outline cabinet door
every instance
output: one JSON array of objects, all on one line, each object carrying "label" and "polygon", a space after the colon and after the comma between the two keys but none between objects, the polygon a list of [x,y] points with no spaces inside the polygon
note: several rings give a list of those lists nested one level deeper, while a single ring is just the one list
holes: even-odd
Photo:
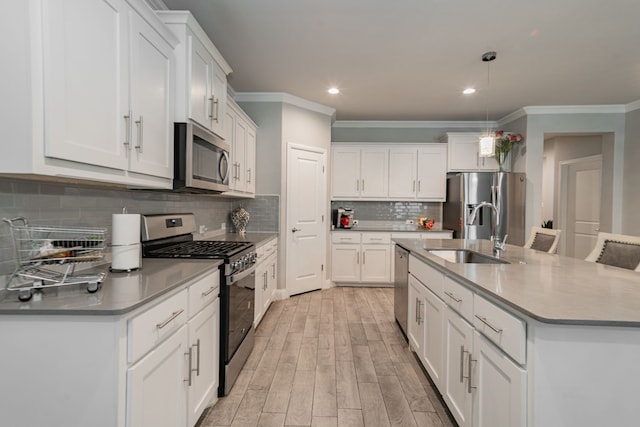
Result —
[{"label": "cabinet door", "polygon": [[445,310],[444,345],[444,357],[445,367],[441,391],[443,398],[452,414],[460,427],[466,427],[471,426],[472,406],[472,395],[469,391],[469,359],[472,352],[473,338],[473,327],[454,311],[447,307]]},{"label": "cabinet door", "polygon": [[404,149],[400,148],[395,149],[391,148],[389,155],[389,196],[401,198],[415,198],[417,186],[416,177],[416,164],[417,166],[416,155],[417,152],[415,148],[408,148]]},{"label": "cabinet door", "polygon": [[212,100],[210,104],[211,130],[218,135],[223,136],[225,131],[224,126],[224,120],[227,101],[227,78],[223,69],[212,58],[212,91],[211,95]]},{"label": "cabinet door", "polygon": [[188,337],[187,326],[184,325],[164,342],[159,345],[146,356],[127,370],[127,400],[126,409],[127,415],[126,426],[131,427],[179,427],[186,426],[187,372],[186,368],[188,349]]},{"label": "cabinet door", "polygon": [[126,142],[129,101],[128,47],[129,7],[123,0],[53,0],[41,3],[43,7],[44,91],[45,128],[45,156],[122,170],[127,168]]},{"label": "cabinet door", "polygon": [[417,183],[417,199],[426,199],[436,201],[444,201],[446,198],[446,182],[447,160],[447,148],[446,144],[434,144],[426,148],[421,148],[418,150]]},{"label": "cabinet door", "polygon": [[473,367],[472,371],[473,391],[473,427],[511,427],[526,426],[526,371],[507,358],[505,354],[498,350],[476,331],[474,335]]},{"label": "cabinet door", "polygon": [[444,302],[428,289],[425,289],[424,296],[425,313],[424,338],[424,346],[423,357],[424,365],[432,380],[439,389],[441,387],[443,372],[443,366],[444,344],[443,334],[445,321],[445,314],[446,306]]},{"label": "cabinet door", "polygon": [[331,264],[332,280],[335,282],[360,282],[360,245],[340,244],[333,244],[331,251]]},{"label": "cabinet door", "polygon": [[362,148],[361,153],[360,180],[360,196],[363,198],[384,198],[388,197],[388,183],[389,177],[388,172],[389,168],[388,159],[388,149],[370,148]]},{"label": "cabinet door", "polygon": [[408,283],[408,329],[407,334],[410,345],[412,349],[419,357],[422,361],[424,352],[424,342],[425,336],[424,334],[425,322],[424,286],[413,276],[409,274]]},{"label": "cabinet door", "polygon": [[371,244],[363,244],[361,247],[361,253],[362,257],[361,264],[361,281],[365,282],[386,283],[391,282],[391,245]]},{"label": "cabinet door", "polygon": [[467,135],[456,135],[449,138],[448,143],[448,171],[473,171],[484,170],[491,171],[498,170],[498,166],[497,161],[493,158],[479,157],[479,142],[480,134],[469,134]]},{"label": "cabinet door", "polygon": [[255,190],[256,182],[255,180],[256,176],[255,170],[256,164],[256,130],[251,127],[248,127],[247,132],[246,144],[245,159],[245,164],[246,188],[246,192],[251,194],[255,194]]},{"label": "cabinet door", "polygon": [[255,271],[254,288],[255,295],[254,304],[254,325],[256,328],[264,314],[264,307],[263,303],[265,291],[268,285],[267,260],[264,260],[258,264]]},{"label": "cabinet door", "polygon": [[266,304],[265,311],[266,311],[273,300],[275,292],[277,288],[278,277],[277,264],[277,252],[274,252],[270,257],[268,267],[268,285],[267,289],[268,297],[268,303]]},{"label": "cabinet door", "polygon": [[245,154],[248,127],[247,129],[247,124],[238,114],[235,118],[235,128],[231,156],[231,173],[230,186],[232,190],[240,191],[244,192],[246,189],[246,165],[245,161],[246,153]]},{"label": "cabinet door", "polygon": [[188,390],[188,427],[194,426],[210,402],[213,397],[217,395],[218,383],[219,359],[219,298],[214,303],[209,305],[193,317],[188,323],[192,370],[191,375],[192,383]]},{"label": "cabinet door", "polygon": [[351,147],[337,147],[332,149],[332,198],[359,197],[360,189],[360,149]]},{"label": "cabinet door", "polygon": [[191,92],[189,110],[189,117],[205,128],[211,129],[211,119],[210,115],[212,90],[213,74],[213,66],[214,62],[213,58],[200,41],[195,36],[190,36],[191,46],[191,83],[190,88]]},{"label": "cabinet door", "polygon": [[175,61],[172,48],[152,27],[137,14],[132,14],[132,23],[131,44],[132,48],[131,63],[131,89],[132,133],[131,138],[133,146],[130,150],[130,171],[166,178],[173,178],[173,95]]}]

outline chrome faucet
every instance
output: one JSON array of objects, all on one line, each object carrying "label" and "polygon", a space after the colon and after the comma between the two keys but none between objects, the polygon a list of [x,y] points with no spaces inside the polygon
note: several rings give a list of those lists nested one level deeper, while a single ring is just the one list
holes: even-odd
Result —
[{"label": "chrome faucet", "polygon": [[475,205],[470,214],[467,221],[467,225],[472,225],[475,221],[478,211],[483,207],[490,207],[493,211],[491,226],[493,246],[493,251],[494,255],[499,255],[501,250],[506,249],[507,233],[502,240],[501,238],[499,230],[500,213],[499,209],[495,204],[485,201]]}]

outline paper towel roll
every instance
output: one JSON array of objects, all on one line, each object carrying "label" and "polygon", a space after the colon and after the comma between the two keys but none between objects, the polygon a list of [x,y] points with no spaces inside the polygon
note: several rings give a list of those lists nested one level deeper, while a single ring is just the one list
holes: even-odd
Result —
[{"label": "paper towel roll", "polygon": [[140,242],[140,228],[141,216],[138,214],[112,214],[112,246],[136,244]]},{"label": "paper towel roll", "polygon": [[138,269],[141,265],[141,245],[139,243],[125,246],[112,246],[112,270],[123,271]]}]

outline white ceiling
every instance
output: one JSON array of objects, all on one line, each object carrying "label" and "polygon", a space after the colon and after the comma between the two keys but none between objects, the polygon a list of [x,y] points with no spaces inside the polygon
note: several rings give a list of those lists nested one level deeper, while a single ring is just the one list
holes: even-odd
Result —
[{"label": "white ceiling", "polygon": [[[496,120],[524,106],[627,104],[640,99],[640,0],[251,0],[163,0],[170,9],[191,11],[233,69],[228,81],[236,92],[284,92],[335,108],[337,120],[486,120]],[[488,65],[481,61],[481,55],[489,50],[497,51],[497,59]],[[474,85],[479,91],[473,96],[462,96],[461,90]],[[326,91],[333,84],[343,91],[337,96],[328,95]]]}]

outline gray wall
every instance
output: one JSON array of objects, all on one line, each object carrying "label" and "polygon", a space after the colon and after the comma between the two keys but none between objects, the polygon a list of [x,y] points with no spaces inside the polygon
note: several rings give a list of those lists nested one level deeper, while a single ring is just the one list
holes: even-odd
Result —
[{"label": "gray wall", "polygon": [[[552,114],[538,114],[534,113],[526,115],[526,120],[520,118],[510,123],[502,124],[504,129],[521,133],[525,136],[525,144],[519,148],[514,164],[514,171],[526,172],[527,176],[526,215],[526,229],[539,225],[542,220],[541,206],[542,200],[542,193],[543,155],[545,134],[556,133],[585,133],[608,134],[602,138],[605,146],[610,147],[610,156],[607,160],[607,165],[603,165],[603,178],[608,177],[609,194],[611,207],[610,222],[612,232],[624,232],[621,221],[622,215],[622,192],[625,135],[625,114],[621,113],[599,114],[584,113]],[[526,131],[522,132],[522,126],[526,122]]]},{"label": "gray wall", "polygon": [[336,142],[382,142],[413,143],[426,142],[428,143],[439,142],[440,137],[447,132],[476,132],[484,130],[481,125],[468,127],[455,127],[443,125],[442,127],[427,127],[426,125],[422,127],[417,123],[414,127],[407,123],[407,127],[399,127],[403,124],[386,128],[373,122],[371,127],[364,127],[361,125],[349,125],[349,123],[344,123],[336,122],[331,131],[331,141]]},{"label": "gray wall", "polygon": [[624,158],[623,201],[622,228],[625,234],[640,236],[640,108],[630,112],[626,116]]}]

